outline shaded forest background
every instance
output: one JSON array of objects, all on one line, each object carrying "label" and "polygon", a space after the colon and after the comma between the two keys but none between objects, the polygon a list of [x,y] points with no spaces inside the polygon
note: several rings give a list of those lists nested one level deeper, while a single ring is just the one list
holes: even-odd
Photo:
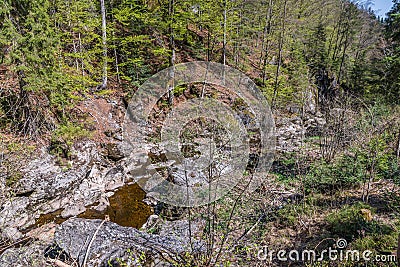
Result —
[{"label": "shaded forest background", "polygon": [[[386,19],[378,19],[367,4],[344,1],[220,1],[107,1],[104,6],[106,30],[102,31],[102,17],[100,1],[3,1],[1,8],[0,42],[1,50],[1,64],[11,69],[18,83],[10,84],[2,78],[1,105],[1,120],[3,128],[11,128],[12,132],[34,135],[68,121],[75,103],[94,91],[98,94],[109,94],[115,87],[128,93],[131,87],[137,88],[148,77],[160,70],[177,63],[195,60],[215,61],[233,66],[245,72],[256,81],[274,107],[283,108],[290,104],[296,104],[301,109],[310,93],[322,108],[329,99],[340,94],[348,94],[361,98],[367,103],[383,102],[394,104],[399,104],[399,4],[397,0]],[[105,76],[109,78],[108,89],[103,82]]]}]

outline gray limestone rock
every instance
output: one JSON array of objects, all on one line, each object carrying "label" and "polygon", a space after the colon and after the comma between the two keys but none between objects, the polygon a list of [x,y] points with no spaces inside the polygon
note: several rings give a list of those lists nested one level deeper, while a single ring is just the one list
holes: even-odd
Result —
[{"label": "gray limestone rock", "polygon": [[183,255],[187,252],[194,253],[200,253],[205,251],[205,245],[199,241],[193,241],[193,252],[189,243],[174,235],[159,235],[149,234],[130,227],[123,227],[111,222],[99,220],[93,220],[72,218],[66,221],[57,228],[55,235],[55,240],[60,248],[61,248],[73,259],[75,259],[82,265],[86,259],[87,266],[107,266],[107,262],[120,261],[129,262],[133,266],[137,266],[145,260],[146,264],[157,262],[162,266],[172,266],[167,262],[179,261],[179,257]]}]

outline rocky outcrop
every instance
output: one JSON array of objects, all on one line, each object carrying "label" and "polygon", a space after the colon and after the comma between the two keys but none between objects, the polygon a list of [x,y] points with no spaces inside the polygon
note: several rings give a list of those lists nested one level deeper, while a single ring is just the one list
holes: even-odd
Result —
[{"label": "rocky outcrop", "polygon": [[23,246],[19,248],[10,248],[0,255],[0,266],[5,267],[13,266],[14,267],[28,267],[26,266],[35,267],[41,267],[46,266],[46,259],[44,256],[45,249],[49,245],[44,242],[40,241],[36,241],[27,246]]},{"label": "rocky outcrop", "polygon": [[113,266],[121,266],[116,264],[125,263],[129,266],[172,266],[177,262],[182,263],[188,252],[190,255],[201,254],[206,251],[205,243],[197,239],[204,228],[204,222],[198,221],[191,222],[191,231],[189,231],[189,221],[181,220],[164,222],[158,216],[154,215],[146,225],[153,225],[157,220],[157,234],[148,234],[144,228],[140,230],[130,227],[124,227],[110,221],[73,218],[69,219],[60,225],[49,224],[29,232],[23,240],[26,244],[20,247],[11,246],[0,255],[0,266],[16,266],[21,267],[30,266],[35,267],[50,266],[45,264],[60,260],[65,264],[74,262],[81,266],[93,267]]},{"label": "rocky outcrop", "polygon": [[298,116],[290,117],[284,117],[278,116],[275,118],[276,132],[276,136],[277,140],[276,145],[276,152],[292,152],[299,151],[301,147],[305,137],[315,136],[321,133],[322,129],[326,122],[321,113],[311,114],[307,113],[302,117]]},{"label": "rocky outcrop", "polygon": [[303,127],[301,119],[299,117],[289,118],[279,118],[279,116],[276,120],[276,138],[277,136],[276,150],[279,151],[293,152],[299,149],[301,145],[302,139],[305,133],[305,128]]},{"label": "rocky outcrop", "polygon": [[69,219],[58,227],[55,234],[55,240],[58,246],[64,250],[70,257],[78,262],[81,267],[85,261],[88,266],[108,266],[107,262],[114,262],[118,261],[127,263],[130,266],[137,266],[144,263],[148,264],[151,262],[157,266],[172,266],[172,262],[181,261],[180,257],[184,256],[187,251],[193,254],[205,252],[205,245],[199,241],[192,240],[192,246],[185,240],[180,239],[177,235],[169,233],[162,235],[149,234],[130,227],[123,227],[111,222],[99,220],[75,219]]},{"label": "rocky outcrop", "polygon": [[[19,181],[15,189],[15,196],[5,200],[1,203],[0,216],[0,229],[4,235],[15,232],[15,229],[22,230],[35,223],[35,220],[42,214],[50,213],[61,209],[61,216],[65,218],[77,215],[85,211],[87,206],[97,203],[106,203],[108,197],[110,197],[116,189],[124,185],[127,179],[122,163],[118,163],[109,162],[103,157],[101,157],[96,144],[92,142],[84,142],[76,145],[73,150],[74,160],[70,162],[70,166],[64,168],[56,163],[56,158],[44,150],[22,170],[23,176]],[[21,236],[13,234],[12,236]]]}]

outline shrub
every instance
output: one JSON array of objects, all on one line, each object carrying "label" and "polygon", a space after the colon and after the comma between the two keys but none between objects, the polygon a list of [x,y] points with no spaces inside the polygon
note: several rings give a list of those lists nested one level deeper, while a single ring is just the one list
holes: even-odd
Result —
[{"label": "shrub", "polygon": [[6,186],[11,187],[17,184],[23,174],[21,171],[26,163],[27,158],[33,153],[36,147],[23,143],[20,141],[17,142],[4,140],[0,137],[0,176],[3,175],[5,176],[5,182]]},{"label": "shrub", "polygon": [[382,252],[387,253],[393,250],[395,250],[397,243],[397,235],[392,233],[393,234],[373,234],[362,238],[358,238],[352,242],[351,247],[360,251],[369,250],[382,253]]},{"label": "shrub", "polygon": [[337,212],[333,212],[328,215],[326,219],[329,225],[328,229],[335,235],[341,238],[344,238],[349,241],[367,235],[385,235],[390,234],[394,231],[388,226],[380,224],[373,220],[372,215],[374,211],[372,207],[364,203],[359,202],[350,206],[348,205],[345,206]]},{"label": "shrub", "polygon": [[287,227],[294,226],[297,222],[299,218],[299,216],[303,215],[307,215],[311,216],[313,212],[313,208],[311,205],[305,204],[299,204],[291,203],[286,205],[277,212],[277,219],[279,223],[280,226]]},{"label": "shrub", "polygon": [[349,188],[358,186],[364,180],[364,166],[358,160],[358,156],[345,155],[335,161],[335,162],[329,164],[324,161],[318,162],[311,166],[311,170],[306,176],[304,180],[304,185],[306,193],[314,192],[323,193],[331,193],[337,190],[340,190],[344,188]]},{"label": "shrub", "polygon": [[68,122],[65,124],[60,126],[54,131],[51,139],[50,152],[55,155],[60,156],[58,157],[69,159],[71,156],[71,148],[74,143],[80,139],[90,137],[90,132],[78,125],[74,125],[72,122]]},{"label": "shrub", "polygon": [[314,192],[325,193],[343,189],[355,187],[366,181],[370,181],[382,179],[391,179],[398,183],[400,171],[398,160],[395,155],[390,153],[391,149],[390,144],[392,140],[387,135],[383,134],[373,138],[365,144],[349,149],[349,153],[336,158],[334,162],[328,163],[324,161],[318,162],[313,165],[310,172],[306,175],[305,182],[305,188],[307,193]]}]

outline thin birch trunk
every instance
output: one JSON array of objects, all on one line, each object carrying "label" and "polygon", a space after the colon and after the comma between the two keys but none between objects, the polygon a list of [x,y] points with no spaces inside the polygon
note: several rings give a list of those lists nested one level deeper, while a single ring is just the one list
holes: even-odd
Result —
[{"label": "thin birch trunk", "polygon": [[102,34],[103,54],[103,72],[102,83],[100,87],[100,89],[105,89],[107,86],[107,45],[106,26],[106,15],[105,4],[104,0],[100,0],[101,4],[102,24]]}]

